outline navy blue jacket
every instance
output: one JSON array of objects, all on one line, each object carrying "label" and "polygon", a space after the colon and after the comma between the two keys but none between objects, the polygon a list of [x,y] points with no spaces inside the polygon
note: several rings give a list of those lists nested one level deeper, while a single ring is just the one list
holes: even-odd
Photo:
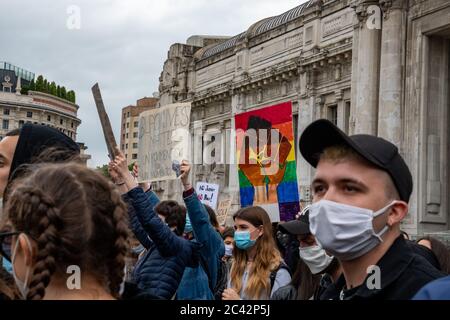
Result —
[{"label": "navy blue jacket", "polygon": [[180,282],[186,266],[194,267],[198,266],[198,251],[200,244],[185,239],[176,235],[159,217],[154,211],[154,207],[159,203],[159,198],[152,192],[144,193],[142,189],[138,187],[131,190],[124,195],[124,199],[128,204],[129,215],[132,229],[137,238],[147,250],[143,257],[138,261],[133,271],[133,280],[137,286],[139,294],[147,298],[160,299],[171,299],[175,294]]},{"label": "navy blue jacket", "polygon": [[[176,294],[181,299],[186,298],[186,294],[191,299],[208,299],[213,296],[208,287],[209,280],[200,263],[200,259],[207,264],[212,286],[216,283],[220,259],[224,254],[224,245],[220,236],[209,223],[209,215],[193,190],[184,194],[184,200],[194,231],[195,241],[190,241],[176,235],[159,217],[154,211],[154,207],[159,203],[158,197],[152,192],[144,193],[141,188],[133,188],[124,197],[129,204],[129,210],[130,220],[134,234],[147,250],[146,254],[138,262],[133,273],[133,278],[141,294],[147,298],[164,299],[169,299],[173,297],[179,287],[185,289]],[[179,283],[186,284],[187,279],[191,280],[189,289]]]}]

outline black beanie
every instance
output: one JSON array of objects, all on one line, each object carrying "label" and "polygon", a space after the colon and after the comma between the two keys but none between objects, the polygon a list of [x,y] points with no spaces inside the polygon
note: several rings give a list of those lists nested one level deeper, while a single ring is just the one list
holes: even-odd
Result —
[{"label": "black beanie", "polygon": [[47,148],[55,148],[59,150],[67,151],[75,155],[80,153],[80,149],[77,143],[61,132],[56,129],[47,126],[27,123],[21,129],[19,137],[10,168],[9,179],[10,181],[12,179],[14,171],[20,166],[24,164],[29,164]]}]

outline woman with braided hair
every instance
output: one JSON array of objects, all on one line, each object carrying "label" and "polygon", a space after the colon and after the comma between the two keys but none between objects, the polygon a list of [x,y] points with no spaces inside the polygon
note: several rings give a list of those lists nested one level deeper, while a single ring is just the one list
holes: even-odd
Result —
[{"label": "woman with braided hair", "polygon": [[[77,164],[46,164],[35,167],[26,177],[18,179],[13,185],[5,209],[6,218],[0,235],[2,255],[12,262],[14,279],[22,298],[32,300],[112,299],[119,298],[119,290],[123,281],[125,261],[128,245],[128,229],[125,205],[112,183],[98,173]],[[74,280],[79,270],[79,284]]]}]

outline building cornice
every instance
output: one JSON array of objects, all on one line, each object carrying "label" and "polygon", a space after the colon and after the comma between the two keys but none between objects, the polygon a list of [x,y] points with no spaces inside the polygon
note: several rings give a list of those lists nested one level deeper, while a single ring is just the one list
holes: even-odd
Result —
[{"label": "building cornice", "polygon": [[56,101],[73,108],[75,108],[74,112],[77,112],[79,108],[80,107],[76,104],[69,101],[53,95],[41,92],[35,91],[29,91],[28,94],[28,96],[33,97],[43,97],[52,101]]},{"label": "building cornice", "polygon": [[52,109],[54,108],[49,108],[41,105],[31,104],[33,103],[16,102],[9,100],[1,100],[0,98],[0,106],[7,107],[16,108],[21,109],[19,108],[24,108],[31,109],[44,112],[44,113],[47,112],[60,115],[67,117],[76,122],[81,125],[81,120],[78,118],[70,114],[62,112],[63,111]]},{"label": "building cornice", "polygon": [[251,74],[245,73],[230,83],[223,83],[195,93],[192,99],[187,99],[193,102],[193,107],[224,100],[235,94],[247,92],[263,88],[276,82],[284,81],[288,81],[297,76],[302,72],[313,70],[319,70],[332,65],[347,63],[352,59],[352,38],[347,38],[336,44],[333,44],[327,47],[307,52],[305,57],[304,53],[299,57],[266,69],[260,72]]},{"label": "building cornice", "polygon": [[[285,33],[302,27],[307,23],[315,19],[319,19],[343,9],[343,4],[339,1],[328,2],[324,4],[323,1],[317,0],[312,0],[302,5],[304,6],[302,13],[297,17],[273,28],[271,28],[259,33],[255,32],[255,26],[260,27],[261,21],[255,23],[245,32],[238,35],[228,40],[233,45],[227,46],[223,43],[225,50],[218,50],[211,55],[199,59],[196,64],[196,70],[201,69],[225,59],[235,55],[239,48],[251,48],[278,37],[281,33]],[[280,16],[264,19],[264,22],[268,23],[268,20],[279,17]],[[215,47],[219,47],[221,44],[207,48],[213,51]]]}]

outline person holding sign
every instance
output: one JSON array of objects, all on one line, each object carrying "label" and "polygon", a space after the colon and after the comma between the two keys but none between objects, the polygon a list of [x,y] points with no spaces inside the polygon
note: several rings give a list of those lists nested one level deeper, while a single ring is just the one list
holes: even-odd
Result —
[{"label": "person holding sign", "polygon": [[[111,177],[121,190],[124,199],[127,204],[131,228],[135,236],[144,247],[145,251],[134,268],[131,281],[125,284],[124,299],[171,299],[175,295],[186,265],[195,265],[196,261],[192,257],[198,249],[195,244],[183,239],[181,234],[176,230],[184,230],[186,208],[175,201],[160,201],[156,194],[149,190],[145,193],[143,188],[138,186],[133,174],[129,174],[125,158],[120,151],[114,161],[109,164]],[[174,226],[168,224],[173,217],[178,217],[179,225]]]},{"label": "person holding sign", "polygon": [[183,197],[188,210],[188,215],[192,225],[193,241],[201,243],[202,247],[199,251],[199,266],[193,268],[188,266],[185,271],[177,293],[177,297],[182,300],[214,300],[216,285],[220,281],[221,271],[221,259],[225,251],[224,245],[219,232],[212,223],[211,219],[211,215],[215,217],[214,211],[209,212],[204,204],[201,203],[193,187],[189,181],[189,176],[191,168],[190,164],[185,160],[183,160],[180,167],[181,171],[180,179],[184,188]]},{"label": "person holding sign", "polygon": [[138,185],[134,178],[128,171],[126,160],[122,152],[118,151],[118,155],[110,166],[115,173],[124,194],[124,198],[129,205],[129,210],[133,231],[141,242],[147,249],[146,254],[136,268],[137,293],[137,297],[141,297],[157,299],[169,299],[175,297],[179,299],[200,299],[204,300],[213,299],[212,289],[217,281],[218,260],[224,255],[224,247],[220,237],[209,222],[209,218],[204,206],[199,200],[189,181],[190,165],[186,162],[181,163],[181,174],[180,179],[185,189],[183,196],[187,211],[191,221],[195,239],[190,241],[178,235],[158,216],[157,211],[159,200],[155,193],[150,190],[146,194]]}]

